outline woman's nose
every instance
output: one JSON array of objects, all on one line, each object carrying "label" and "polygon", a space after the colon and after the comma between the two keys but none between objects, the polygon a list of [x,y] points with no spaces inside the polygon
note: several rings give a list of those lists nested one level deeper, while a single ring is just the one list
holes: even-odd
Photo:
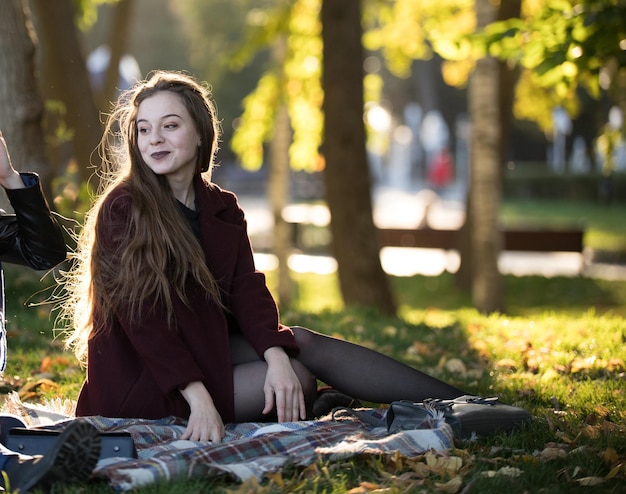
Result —
[{"label": "woman's nose", "polygon": [[153,144],[162,142],[163,140],[161,133],[159,130],[153,130],[150,135],[150,142]]}]

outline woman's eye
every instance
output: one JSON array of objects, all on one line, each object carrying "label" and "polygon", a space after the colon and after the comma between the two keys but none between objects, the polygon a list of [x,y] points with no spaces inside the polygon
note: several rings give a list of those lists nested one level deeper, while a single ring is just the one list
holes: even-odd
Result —
[{"label": "woman's eye", "polygon": [[140,134],[144,134],[148,132],[148,129],[146,128],[138,128],[138,133]]},{"label": "woman's eye", "polygon": [[167,125],[163,126],[167,129],[173,129],[177,128],[177,124],[173,123],[169,124],[165,124]]}]

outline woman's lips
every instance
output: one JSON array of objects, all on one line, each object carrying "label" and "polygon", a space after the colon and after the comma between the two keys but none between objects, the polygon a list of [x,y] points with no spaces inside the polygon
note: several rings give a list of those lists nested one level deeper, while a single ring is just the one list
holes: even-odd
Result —
[{"label": "woman's lips", "polygon": [[156,152],[151,154],[151,157],[156,160],[159,160],[163,158],[169,154],[169,152],[165,151],[159,151],[161,152]]}]

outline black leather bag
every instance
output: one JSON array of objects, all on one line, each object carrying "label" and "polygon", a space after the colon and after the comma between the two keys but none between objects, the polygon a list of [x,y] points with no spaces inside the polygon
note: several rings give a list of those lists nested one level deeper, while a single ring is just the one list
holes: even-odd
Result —
[{"label": "black leather bag", "polygon": [[[11,428],[6,436],[5,442],[5,446],[11,450],[18,453],[28,455],[45,455],[61,432],[42,429]],[[137,458],[137,454],[133,439],[129,433],[119,432],[108,433],[108,432],[100,433],[101,442],[100,459],[115,457],[128,458]]]},{"label": "black leather bag", "polygon": [[409,429],[423,428],[423,422],[431,417],[433,411],[442,413],[445,420],[452,428],[455,436],[464,439],[470,438],[474,434],[478,436],[488,436],[503,432],[510,432],[520,428],[532,421],[532,417],[529,412],[523,409],[501,403],[497,397],[484,398],[479,396],[465,395],[451,400],[433,399],[418,403],[407,401],[396,401],[391,403],[386,415],[386,426],[391,433]]}]

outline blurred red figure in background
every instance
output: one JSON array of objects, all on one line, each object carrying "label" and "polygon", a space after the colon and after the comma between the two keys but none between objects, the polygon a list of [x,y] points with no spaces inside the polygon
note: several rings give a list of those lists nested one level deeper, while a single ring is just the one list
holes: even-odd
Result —
[{"label": "blurred red figure in background", "polygon": [[438,194],[453,180],[453,165],[452,158],[449,152],[446,148],[443,148],[434,158],[430,165],[428,178],[434,189]]}]

